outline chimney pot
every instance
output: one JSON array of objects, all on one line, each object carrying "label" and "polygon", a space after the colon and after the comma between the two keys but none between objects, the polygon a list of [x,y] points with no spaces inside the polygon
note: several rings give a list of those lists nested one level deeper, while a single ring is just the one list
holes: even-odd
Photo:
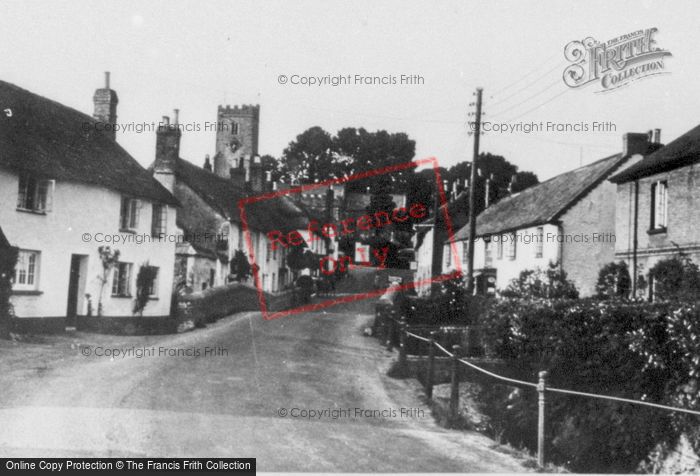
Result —
[{"label": "chimney pot", "polygon": [[162,116],[162,123],[167,126],[170,124],[170,120],[168,116]]},{"label": "chimney pot", "polygon": [[174,125],[178,125],[179,123],[179,109],[174,109]]}]

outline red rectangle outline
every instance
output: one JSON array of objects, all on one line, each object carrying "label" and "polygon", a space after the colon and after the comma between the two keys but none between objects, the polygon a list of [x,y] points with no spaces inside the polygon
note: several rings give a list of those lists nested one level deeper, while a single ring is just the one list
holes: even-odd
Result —
[{"label": "red rectangle outline", "polygon": [[[336,304],[352,302],[364,299],[380,296],[387,292],[393,292],[411,289],[421,286],[459,278],[463,276],[461,264],[454,239],[454,231],[451,218],[448,211],[446,194],[443,188],[438,163],[435,157],[424,158],[355,174],[346,177],[331,179],[325,181],[243,198],[238,203],[242,225],[245,236],[253,271],[253,276],[258,295],[262,315],[265,320],[271,320],[290,315],[322,309]],[[436,187],[439,192],[440,206],[443,210],[445,223],[447,227],[450,251],[457,270],[450,273],[424,279],[406,284],[396,285],[368,292],[326,300],[318,303],[305,305],[286,310],[269,313],[257,268],[251,233],[249,229],[245,207],[246,205],[295,193],[300,193],[338,184],[403,170],[413,167],[418,167],[426,164],[431,164],[435,175]]]}]

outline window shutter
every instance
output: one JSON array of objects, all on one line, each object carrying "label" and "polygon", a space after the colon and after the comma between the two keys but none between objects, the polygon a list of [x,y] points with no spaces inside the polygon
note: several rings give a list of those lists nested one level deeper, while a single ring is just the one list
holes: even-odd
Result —
[{"label": "window shutter", "polygon": [[119,272],[120,266],[118,263],[117,266],[113,269],[112,278],[112,294],[116,295],[117,293],[118,295],[119,287]]},{"label": "window shutter", "polygon": [[123,197],[121,201],[120,210],[120,219],[119,223],[120,229],[127,229],[129,221],[129,200]]},{"label": "window shutter", "polygon": [[134,214],[133,227],[134,229],[138,228],[139,224],[140,213],[142,205],[142,203],[140,200],[134,199]]},{"label": "window shutter", "polygon": [[43,189],[45,194],[44,199],[44,212],[50,212],[52,211],[54,191],[55,191],[55,180],[46,180],[42,182]]}]

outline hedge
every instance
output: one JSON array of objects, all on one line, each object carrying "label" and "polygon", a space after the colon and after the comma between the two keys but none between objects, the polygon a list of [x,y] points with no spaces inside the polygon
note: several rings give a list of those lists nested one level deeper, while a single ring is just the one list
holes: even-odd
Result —
[{"label": "hedge", "polygon": [[[700,355],[700,306],[693,304],[581,300],[511,300],[492,301],[478,319],[487,355],[504,359],[521,369],[523,379],[535,382],[538,370],[549,370],[548,386],[643,400],[700,410],[698,386]],[[700,450],[700,435],[697,429],[700,418],[627,404],[549,393],[547,413],[548,459],[577,471],[598,472],[629,472],[639,469],[640,462],[646,462],[646,469],[653,469],[658,462],[647,458],[658,443],[667,448],[673,447],[683,433],[687,434],[695,451]],[[484,410],[491,418],[492,430],[513,444],[536,449],[537,397],[536,392],[497,385],[483,386],[480,400],[484,403]]]}]

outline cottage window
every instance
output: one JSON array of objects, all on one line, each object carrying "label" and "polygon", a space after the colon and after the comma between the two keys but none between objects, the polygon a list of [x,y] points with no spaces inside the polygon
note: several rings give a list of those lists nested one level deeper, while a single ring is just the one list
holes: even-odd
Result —
[{"label": "cottage window", "polygon": [[508,259],[511,260],[515,260],[516,258],[516,234],[515,232],[508,235]]},{"label": "cottage window", "polygon": [[272,251],[271,243],[268,241],[266,245],[266,262],[269,262],[271,257]]},{"label": "cottage window", "polygon": [[462,263],[466,264],[468,260],[468,245],[466,242],[462,242]]},{"label": "cottage window", "polygon": [[667,183],[666,181],[658,181],[652,184],[651,191],[651,230],[662,230],[667,228],[667,206],[668,202]]},{"label": "cottage window", "polygon": [[155,237],[159,237],[165,235],[167,228],[167,206],[157,204],[153,204],[152,215],[152,230],[151,234]]},{"label": "cottage window", "polygon": [[498,241],[497,246],[497,257],[498,261],[503,259],[504,245],[504,235],[501,235],[497,236]]},{"label": "cottage window", "polygon": [[15,273],[12,282],[12,289],[20,291],[21,290],[27,291],[38,290],[38,277],[40,256],[40,252],[36,251],[20,250],[18,254],[18,260],[15,269]]},{"label": "cottage window", "polygon": [[230,226],[229,222],[224,222],[221,226],[219,230],[218,234],[216,238],[216,244],[217,250],[223,252],[228,255],[229,248]]},{"label": "cottage window", "polygon": [[451,266],[452,250],[450,245],[448,245],[443,249],[445,250],[446,258],[446,268],[450,268]]},{"label": "cottage window", "polygon": [[544,236],[543,227],[537,227],[537,231],[535,251],[535,258],[542,258],[543,256],[543,242]]},{"label": "cottage window", "polygon": [[19,184],[17,208],[21,210],[26,210],[38,213],[43,213],[50,212],[52,207],[53,192],[55,187],[55,180],[41,180],[29,175],[24,174],[19,176]]},{"label": "cottage window", "polygon": [[492,250],[491,241],[484,241],[484,255],[485,267],[490,267],[492,264],[493,259],[492,254]]},{"label": "cottage window", "polygon": [[140,207],[140,201],[136,199],[125,197],[123,197],[121,202],[120,217],[120,230],[133,231],[138,227]]},{"label": "cottage window", "polygon": [[113,274],[112,291],[112,296],[122,296],[127,297],[131,295],[131,284],[132,264],[130,263],[118,262],[115,266]]},{"label": "cottage window", "polygon": [[210,269],[209,280],[209,286],[212,287],[215,285],[215,271],[214,269]]},{"label": "cottage window", "polygon": [[238,227],[238,248],[239,250],[243,250],[243,242],[244,238],[243,231],[242,227]]}]

